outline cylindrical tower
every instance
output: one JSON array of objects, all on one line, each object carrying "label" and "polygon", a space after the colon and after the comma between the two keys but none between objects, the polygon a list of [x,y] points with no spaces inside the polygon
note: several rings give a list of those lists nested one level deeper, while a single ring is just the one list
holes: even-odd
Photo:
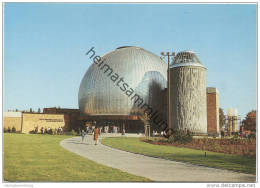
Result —
[{"label": "cylindrical tower", "polygon": [[171,96],[170,100],[171,110],[171,126],[173,129],[188,130],[196,134],[207,134],[207,110],[206,87],[206,69],[197,57],[194,52],[188,51],[184,51],[177,54],[170,69],[170,90]]},{"label": "cylindrical tower", "polygon": [[228,122],[228,134],[230,137],[231,133],[237,132],[239,130],[238,127],[237,121],[238,121],[237,109],[232,108],[228,108],[227,110]]}]

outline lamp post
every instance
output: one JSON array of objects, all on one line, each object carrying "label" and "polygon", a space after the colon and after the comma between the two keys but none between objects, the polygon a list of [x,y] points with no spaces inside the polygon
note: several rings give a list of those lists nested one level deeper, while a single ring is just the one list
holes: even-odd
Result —
[{"label": "lamp post", "polygon": [[171,120],[170,115],[171,111],[170,106],[170,57],[174,58],[175,54],[175,52],[172,52],[170,55],[170,52],[161,52],[161,55],[164,57],[168,56],[167,57],[168,61],[168,65],[167,78],[168,95],[168,128],[172,127],[171,126]]}]

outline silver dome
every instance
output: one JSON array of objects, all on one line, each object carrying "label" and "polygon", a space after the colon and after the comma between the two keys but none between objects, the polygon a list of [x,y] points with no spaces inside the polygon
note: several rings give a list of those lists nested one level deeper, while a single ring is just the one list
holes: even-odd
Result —
[{"label": "silver dome", "polygon": [[176,67],[187,66],[194,66],[201,67],[205,68],[201,61],[199,59],[196,55],[195,52],[191,51],[181,51],[183,52],[179,52],[174,59],[173,62],[170,67],[172,68]]},{"label": "silver dome", "polygon": [[[81,82],[78,97],[79,106],[81,113],[88,115],[136,115],[142,113],[140,108],[132,97],[137,93],[143,100],[143,104],[145,103],[151,106],[151,107],[155,105],[150,101],[154,101],[158,102],[160,100],[154,100],[163,89],[167,87],[167,64],[157,56],[150,52],[138,47],[126,46],[128,47],[120,47],[113,51],[108,53],[101,57],[101,61],[97,64],[93,63],[86,72]],[[126,92],[130,90],[131,87],[134,91],[132,95],[128,96]],[[105,64],[109,66],[112,70],[112,72],[106,69]],[[129,86],[127,88],[124,92],[123,83]],[[116,74],[120,77],[115,81],[111,81],[115,79]],[[121,77],[124,81],[118,82]]]}]

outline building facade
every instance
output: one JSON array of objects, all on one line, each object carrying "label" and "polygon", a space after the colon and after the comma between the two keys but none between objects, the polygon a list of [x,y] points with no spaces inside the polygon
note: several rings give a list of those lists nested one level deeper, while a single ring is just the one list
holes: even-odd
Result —
[{"label": "building facade", "polygon": [[170,69],[170,92],[171,124],[172,129],[188,130],[196,134],[207,134],[207,110],[206,87],[206,69],[197,57],[194,52],[186,51],[177,54]]},{"label": "building facade", "polygon": [[207,90],[207,120],[208,134],[215,135],[220,133],[219,122],[219,93],[217,89],[217,88],[212,87],[208,87]]},{"label": "building facade", "polygon": [[12,128],[16,128],[15,129],[17,132],[21,132],[22,128],[21,130],[22,120],[22,113],[20,112],[4,112],[3,117],[3,121],[4,129],[6,129],[7,131],[7,129],[11,130]]},{"label": "building facade", "polygon": [[[79,109],[49,108],[44,108],[42,113],[36,113],[14,112],[4,114],[4,128],[10,128],[15,127],[17,131],[24,133],[28,133],[38,127],[39,131],[42,127],[56,129],[61,126],[64,131],[78,130],[88,126],[117,126],[120,130],[124,129],[128,132],[137,133],[144,132],[144,124],[149,124],[152,130],[160,131],[170,127],[174,129],[189,130],[198,135],[213,134],[217,134],[219,130],[218,109],[218,91],[213,88],[206,89],[206,69],[194,52],[186,51],[178,53],[170,66],[170,88],[167,87],[167,65],[161,58],[150,52],[141,48],[133,46],[124,46],[117,49],[102,56],[98,56],[92,47],[86,54],[94,62],[86,72],[81,82],[78,94],[78,101]],[[171,124],[169,125],[167,121],[168,117],[168,105],[170,105],[171,111]],[[170,90],[170,104],[168,101],[168,89]]]},{"label": "building facade", "polygon": [[45,108],[42,113],[19,112],[4,112],[4,129],[8,130],[9,129],[15,128],[16,132],[25,133],[29,133],[37,128],[39,133],[41,128],[46,129],[50,128],[54,130],[59,128],[60,127],[66,132],[70,131],[73,129],[78,130],[79,127],[82,128],[83,123],[80,119],[79,114],[80,114],[78,109],[71,109],[49,108]]},{"label": "building facade", "polygon": [[163,119],[162,106],[159,99],[160,99],[161,91],[167,87],[167,66],[164,61],[152,53],[141,48],[132,46],[128,46],[124,47],[120,47],[113,51],[108,53],[101,57],[96,55],[94,50],[91,50],[86,54],[94,61],[87,71],[81,82],[78,97],[79,106],[82,116],[86,116],[86,120],[91,119],[105,123],[111,121],[118,124],[118,119],[122,127],[123,125],[127,127],[131,130],[130,126],[138,132],[143,130],[142,116],[146,113],[151,115],[157,112],[157,114],[153,116],[156,117],[153,124],[161,125],[162,124],[167,124],[166,119]]}]

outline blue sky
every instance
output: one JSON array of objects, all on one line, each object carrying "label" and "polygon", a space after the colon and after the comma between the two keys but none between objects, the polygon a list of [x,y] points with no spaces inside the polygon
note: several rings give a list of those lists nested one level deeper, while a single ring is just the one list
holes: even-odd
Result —
[{"label": "blue sky", "polygon": [[91,47],[95,47],[96,53],[102,55],[121,46],[130,45],[139,46],[158,55],[163,51],[171,51],[178,52],[184,50],[194,50],[207,68],[207,87],[217,87],[220,93],[220,107],[224,108],[233,107],[238,109],[238,113],[243,117],[250,111],[256,108],[257,51],[256,30],[256,5],[252,4],[147,4],[122,4],[46,3],[5,3],[4,8],[4,111],[11,109],[34,109],[58,106],[68,108],[78,108],[78,92],[81,79],[91,63],[88,57],[84,55]]}]

